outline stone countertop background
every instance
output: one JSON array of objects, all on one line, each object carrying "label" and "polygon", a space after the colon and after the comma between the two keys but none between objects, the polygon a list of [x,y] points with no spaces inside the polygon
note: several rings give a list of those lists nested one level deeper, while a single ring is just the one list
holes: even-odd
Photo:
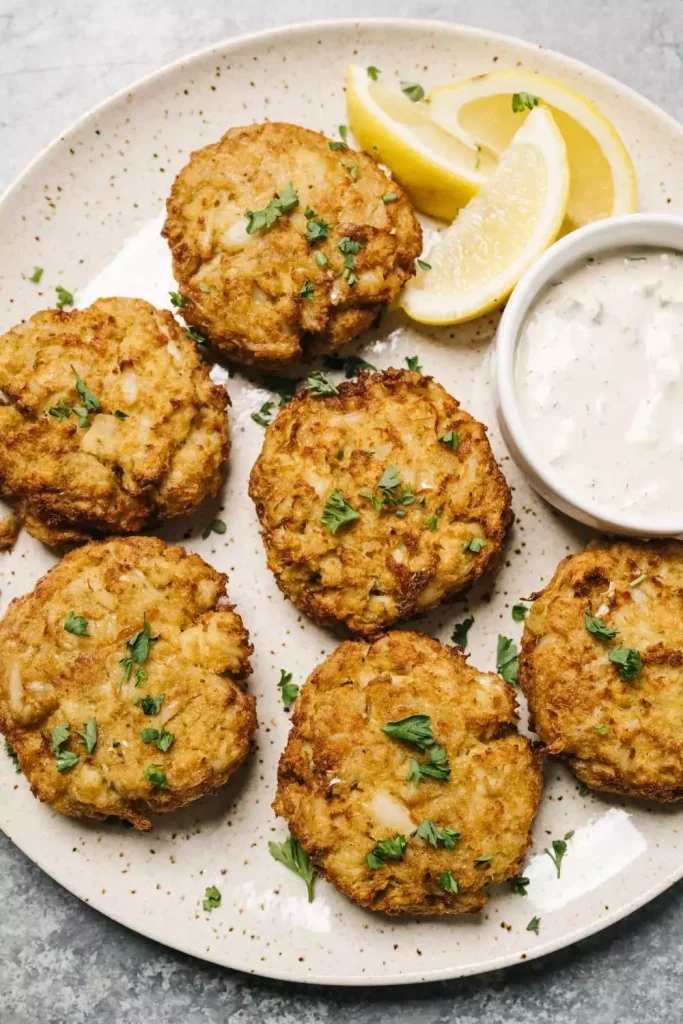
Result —
[{"label": "stone countertop background", "polygon": [[[231,972],[161,947],[98,915],[47,877],[0,834],[0,1021],[4,1024],[84,1024],[88,1022],[135,1024],[251,1024],[256,1021],[284,1024],[515,1024],[674,1024],[683,1017],[683,885],[678,885],[623,922],[567,950],[524,965],[471,979],[398,988],[328,989],[267,981]],[[4,188],[55,134],[108,95],[171,60],[225,38],[284,23],[335,17],[398,16],[453,20],[513,35],[562,51],[610,73],[683,120],[683,0],[422,0],[349,0],[341,7],[330,0],[291,0],[280,6],[260,1],[237,4],[232,0],[0,0],[0,188]]]}]

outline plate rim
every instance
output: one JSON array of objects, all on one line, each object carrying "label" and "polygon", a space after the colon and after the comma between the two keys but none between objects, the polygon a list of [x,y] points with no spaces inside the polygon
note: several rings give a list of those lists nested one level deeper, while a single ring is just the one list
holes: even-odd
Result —
[{"label": "plate rim", "polygon": [[[619,92],[683,136],[683,124],[647,97],[610,74],[552,48],[492,30],[441,19],[384,17],[367,18],[334,18],[295,22],[230,37],[196,49],[162,65],[112,93],[87,110],[43,147],[13,178],[0,195],[0,211],[37,167],[61,144],[107,109],[163,77],[218,51],[225,53],[257,41],[281,40],[293,35],[314,35],[322,31],[355,29],[412,27],[421,31],[434,30],[512,45],[529,54],[543,53],[558,59],[578,72],[586,73]],[[103,908],[96,899],[82,897],[72,887],[74,879],[65,872],[48,870],[41,855],[34,857],[3,827],[2,832],[33,864],[83,903],[129,930],[161,945],[207,963],[242,974],[298,984],[364,988],[424,984],[487,973],[523,964],[568,947],[611,926],[650,902],[683,877],[683,863],[624,905],[587,925],[577,926],[559,937],[542,942],[520,960],[519,954],[504,954],[484,962],[480,960],[461,968],[455,966],[421,972],[412,970],[398,975],[367,977],[356,974],[343,977],[318,974],[315,978],[270,968],[248,970],[226,964],[214,955],[202,955],[181,942],[169,942],[161,927],[129,925],[113,908]]]}]

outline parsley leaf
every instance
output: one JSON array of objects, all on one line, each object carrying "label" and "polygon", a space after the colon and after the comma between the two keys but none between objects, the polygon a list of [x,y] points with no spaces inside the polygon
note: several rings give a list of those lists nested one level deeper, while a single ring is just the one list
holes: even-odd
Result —
[{"label": "parsley leaf", "polygon": [[420,837],[430,845],[434,847],[442,846],[446,849],[453,849],[461,837],[460,833],[451,829],[446,827],[440,829],[429,819],[423,819],[419,826],[411,835]]},{"label": "parsley leaf", "polygon": [[53,751],[55,755],[58,772],[61,774],[70,769],[79,761],[79,755],[62,749],[64,744],[68,741],[70,734],[70,728],[69,723],[64,723],[52,728],[51,733]]},{"label": "parsley leaf", "polygon": [[440,437],[438,439],[439,443],[454,450],[457,450],[459,446],[459,435],[456,431],[450,430]]},{"label": "parsley leaf", "polygon": [[481,867],[492,862],[496,855],[494,854],[490,854],[488,855],[483,855],[476,858],[474,862],[474,867]]},{"label": "parsley leaf", "polygon": [[414,778],[416,773],[414,768],[411,764],[411,773],[416,784],[424,778],[428,777],[440,780],[447,780],[450,776],[450,766],[447,753],[444,748],[436,744],[429,749],[427,760],[419,765],[419,779]]},{"label": "parsley leaf", "polygon": [[156,696],[148,695],[135,698],[133,702],[134,706],[140,706],[143,712],[147,716],[152,716],[158,714],[165,699],[165,692]]},{"label": "parsley leaf", "polygon": [[264,379],[265,386],[269,389],[279,394],[280,398],[279,407],[283,406],[293,399],[296,393],[298,383],[298,379],[274,375],[269,375]]},{"label": "parsley leaf", "polygon": [[176,738],[174,734],[164,728],[160,731],[153,728],[145,728],[140,731],[140,737],[145,744],[152,743],[162,752],[167,752],[173,744]]},{"label": "parsley leaf", "polygon": [[269,851],[273,858],[283,864],[304,880],[307,888],[309,903],[313,902],[314,897],[313,890],[316,875],[310,863],[308,855],[304,852],[299,843],[293,836],[289,835],[285,841],[279,844],[271,841],[268,845]]},{"label": "parsley leaf", "polygon": [[4,743],[6,755],[12,760],[15,769],[15,773],[20,774],[22,770],[16,751],[7,739],[5,739]]},{"label": "parsley leaf", "polygon": [[309,219],[307,223],[307,232],[306,239],[309,245],[312,245],[319,241],[326,239],[333,224],[327,223],[321,219]]},{"label": "parsley leaf", "polygon": [[528,613],[528,609],[523,603],[517,603],[512,606],[511,612],[512,618],[515,622],[520,622],[524,621]]},{"label": "parsley leaf", "polygon": [[382,196],[382,200],[385,205],[393,203],[398,200],[398,193],[391,191],[386,193]]},{"label": "parsley leaf", "polygon": [[306,384],[312,397],[320,397],[339,394],[338,389],[335,384],[327,379],[321,371],[316,371],[307,378]]},{"label": "parsley leaf", "polygon": [[557,839],[552,841],[553,854],[545,847],[543,852],[547,854],[553,862],[555,867],[558,880],[561,874],[561,865],[564,857],[567,851],[567,841],[571,839],[574,834],[574,829],[565,834],[562,839]]},{"label": "parsley leaf", "polygon": [[372,81],[376,81],[381,73],[380,69],[374,66],[367,66],[366,71],[368,76]]},{"label": "parsley leaf", "polygon": [[402,92],[413,102],[417,102],[423,99],[425,94],[422,86],[415,82],[411,82],[403,79],[400,84]]},{"label": "parsley leaf", "polygon": [[350,178],[355,181],[358,177],[359,169],[357,164],[342,162],[342,166],[349,171]]},{"label": "parsley leaf", "polygon": [[84,617],[80,615],[76,615],[70,611],[67,615],[64,624],[64,630],[72,634],[79,636],[90,637],[91,635],[88,631],[88,620]]},{"label": "parsley leaf", "polygon": [[458,882],[450,871],[442,871],[439,876],[439,884],[444,891],[454,894],[457,894],[459,890]]},{"label": "parsley leaf", "polygon": [[261,407],[259,411],[255,413],[251,413],[251,419],[258,424],[264,427],[269,426],[271,421],[271,411],[275,403],[267,401]]},{"label": "parsley leaf", "polygon": [[418,258],[417,260],[417,264],[420,269],[424,271],[429,271],[433,268],[428,262]]},{"label": "parsley leaf", "polygon": [[301,288],[299,293],[303,299],[307,300],[311,300],[313,297],[315,292],[315,288],[313,284],[310,280],[305,280]]},{"label": "parsley leaf", "polygon": [[94,752],[97,742],[97,730],[95,717],[91,717],[83,725],[83,732],[75,730],[76,734],[81,737],[80,744],[86,748],[88,753],[91,754]]},{"label": "parsley leaf", "polygon": [[410,357],[405,357],[405,361],[409,369],[418,373],[422,373],[422,368],[419,362],[419,357],[415,356],[408,356]]},{"label": "parsley leaf", "polygon": [[222,898],[220,891],[214,886],[210,886],[205,889],[205,895],[202,904],[204,910],[210,912],[220,906]]},{"label": "parsley leaf", "polygon": [[401,860],[407,847],[407,841],[404,834],[396,833],[393,837],[378,841],[374,848],[366,857],[366,864],[369,869],[374,870],[383,867],[387,860]]},{"label": "parsley leaf", "polygon": [[329,266],[330,264],[328,259],[322,251],[317,251],[314,255],[314,260],[317,266],[323,268]]},{"label": "parsley leaf", "polygon": [[183,296],[177,291],[170,291],[169,293],[172,305],[177,308],[181,309],[187,307],[189,304],[189,300]]},{"label": "parsley leaf", "polygon": [[198,345],[205,345],[209,343],[209,336],[200,328],[194,325],[186,328],[186,335]]},{"label": "parsley leaf", "polygon": [[517,113],[522,112],[526,109],[530,110],[539,105],[539,98],[527,92],[520,92],[512,94],[512,112]]},{"label": "parsley leaf", "polygon": [[[359,492],[360,496],[364,497],[371,501],[373,508],[378,511],[386,506],[395,509],[399,506],[409,505],[418,500],[410,487],[402,487],[398,472],[392,467],[388,465],[378,483],[379,496],[375,496],[374,492],[368,489],[364,489]],[[405,512],[401,508],[394,513],[401,517],[405,516]]]},{"label": "parsley leaf", "polygon": [[[101,407],[101,403],[94,394],[90,391],[85,383],[79,376],[72,364],[71,368],[76,378],[75,383],[76,389],[83,402],[87,412],[98,412]],[[75,407],[74,411],[78,411]]]},{"label": "parsley leaf", "polygon": [[299,205],[298,193],[291,182],[273,197],[264,209],[257,211],[247,211],[246,215],[248,222],[246,232],[251,234],[257,231],[270,229],[277,220],[284,214],[289,212]]},{"label": "parsley leaf", "polygon": [[348,150],[348,146],[343,142],[334,141],[330,141],[328,145],[330,150],[337,151],[345,152]]},{"label": "parsley leaf", "polygon": [[538,936],[539,935],[540,917],[534,916],[527,925],[526,930],[534,933]]},{"label": "parsley leaf", "polygon": [[586,630],[600,640],[605,642],[616,637],[619,631],[608,628],[599,618],[592,616],[588,607],[586,607],[584,615],[584,621]]},{"label": "parsley leaf", "polygon": [[647,580],[647,575],[643,573],[629,582],[629,587],[636,587],[640,585],[646,578]]},{"label": "parsley leaf", "polygon": [[281,669],[280,672],[280,679],[277,685],[280,690],[284,707],[287,709],[291,708],[297,697],[299,692],[299,686],[292,683],[292,674]]},{"label": "parsley leaf", "polygon": [[497,645],[497,671],[505,682],[515,686],[518,682],[518,653],[517,646],[511,638],[499,635]]},{"label": "parsley leaf", "polygon": [[617,644],[609,652],[608,659],[619,667],[619,675],[622,681],[630,681],[636,678],[642,670],[643,666],[641,655],[637,650]]},{"label": "parsley leaf", "polygon": [[55,289],[57,297],[56,306],[58,309],[62,309],[66,306],[73,306],[74,302],[73,294],[60,285],[57,285]]},{"label": "parsley leaf", "polygon": [[340,137],[345,142],[347,141],[348,133],[348,126],[344,124],[340,124],[338,129]]},{"label": "parsley leaf", "polygon": [[227,530],[227,524],[221,519],[214,519],[206,526],[202,533],[202,538],[206,540],[212,532],[223,536]]},{"label": "parsley leaf", "polygon": [[322,523],[331,534],[335,534],[340,527],[350,522],[360,518],[360,515],[343,496],[340,490],[336,489],[326,503],[321,521]]},{"label": "parsley leaf", "polygon": [[451,642],[465,649],[467,645],[468,633],[475,620],[473,617],[467,617],[463,622],[455,624],[451,638]]},{"label": "parsley leaf", "polygon": [[527,887],[529,884],[529,878],[522,876],[517,876],[510,879],[510,885],[514,893],[521,896],[527,896]]},{"label": "parsley leaf", "polygon": [[31,283],[38,283],[40,282],[44,272],[43,268],[38,266],[34,266],[33,273],[28,279]]},{"label": "parsley leaf", "polygon": [[486,543],[485,539],[478,537],[474,537],[466,541],[463,547],[463,551],[471,551],[476,554],[480,552],[485,547]]},{"label": "parsley leaf", "polygon": [[325,357],[325,365],[329,368],[335,370],[343,370],[345,375],[346,379],[351,379],[361,371],[376,372],[376,367],[360,357],[354,356],[343,357]]},{"label": "parsley leaf", "polygon": [[62,397],[60,398],[55,406],[54,406],[48,410],[48,415],[54,418],[59,422],[71,415],[71,410]]},{"label": "parsley leaf", "polygon": [[427,529],[433,532],[437,529],[438,523],[441,515],[443,511],[443,506],[441,506],[433,513],[427,517],[426,522]]},{"label": "parsley leaf", "polygon": [[422,752],[435,743],[430,716],[417,714],[397,721],[387,723],[381,730],[393,739],[399,740],[415,746]]},{"label": "parsley leaf", "polygon": [[[123,668],[123,672],[119,686],[125,680],[130,680],[133,665],[144,665],[149,655],[151,646],[159,641],[160,635],[152,636],[149,624],[146,621],[142,629],[127,641],[128,652],[119,662]],[[145,671],[142,675],[139,669],[136,675],[136,686],[147,676]]]},{"label": "parsley leaf", "polygon": [[117,419],[122,420],[129,418],[129,414],[127,414],[120,410],[115,410],[114,415]]},{"label": "parsley leaf", "polygon": [[163,789],[167,788],[167,776],[163,769],[164,766],[160,764],[151,764],[146,767],[144,774],[145,779],[151,783],[154,788]]},{"label": "parsley leaf", "polygon": [[593,731],[599,735],[604,736],[608,735],[610,731],[608,726],[600,725],[602,726],[594,726]]}]

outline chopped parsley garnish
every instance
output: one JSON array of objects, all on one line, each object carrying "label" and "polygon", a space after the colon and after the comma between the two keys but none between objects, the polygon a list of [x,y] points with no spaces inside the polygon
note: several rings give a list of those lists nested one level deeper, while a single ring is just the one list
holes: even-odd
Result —
[{"label": "chopped parsley garnish", "polygon": [[429,819],[425,818],[411,835],[420,837],[433,847],[441,846],[446,849],[453,849],[461,837],[461,833],[446,827],[440,829]]},{"label": "chopped parsley garnish", "polygon": [[561,865],[564,857],[567,851],[567,841],[571,839],[574,835],[574,829],[565,834],[563,838],[552,841],[552,853],[546,847],[543,852],[549,856],[555,866],[557,877],[559,880],[561,873]]},{"label": "chopped parsley garnish", "polygon": [[342,162],[342,166],[349,171],[349,174],[352,180],[357,180],[359,171],[358,165],[350,163]]},{"label": "chopped parsley garnish", "polygon": [[402,80],[400,84],[402,92],[413,102],[417,102],[423,99],[425,94],[423,88],[419,83]]},{"label": "chopped parsley garnish", "polygon": [[417,264],[420,269],[424,271],[429,271],[433,268],[428,262],[418,258],[417,260]]},{"label": "chopped parsley garnish", "polygon": [[224,535],[227,530],[227,524],[221,519],[214,519],[205,527],[202,533],[202,538],[206,540],[211,533],[215,533],[219,535]]},{"label": "chopped parsley garnish", "polygon": [[309,219],[307,223],[307,232],[306,239],[310,246],[319,241],[326,239],[332,225],[321,219]]},{"label": "chopped parsley garnish", "polygon": [[527,896],[527,887],[529,884],[529,878],[524,876],[517,876],[510,879],[510,885],[514,893],[521,896]]},{"label": "chopped parsley garnish", "polygon": [[419,362],[419,357],[415,356],[408,356],[410,357],[405,357],[405,361],[409,369],[418,373],[422,373],[422,368]]},{"label": "chopped parsley garnish", "polygon": [[316,212],[309,206],[307,206],[304,212],[304,217],[308,220],[317,216]]},{"label": "chopped parsley garnish", "polygon": [[53,727],[51,734],[53,750],[56,759],[57,769],[60,774],[72,768],[79,760],[79,755],[63,749],[64,744],[68,741],[70,734],[70,727],[68,723],[63,724]]},{"label": "chopped parsley garnish", "polygon": [[344,280],[346,280],[349,287],[354,287],[357,282],[357,277],[354,272],[355,258],[358,253],[364,244],[346,236],[338,244],[339,249],[345,257],[345,268],[342,275]]},{"label": "chopped parsley garnish", "polygon": [[523,603],[517,603],[512,606],[511,612],[512,618],[515,622],[520,622],[524,621],[528,613],[528,609]]},{"label": "chopped parsley garnish", "polygon": [[38,283],[40,282],[44,272],[43,268],[38,266],[34,266],[33,273],[28,279],[31,283]]},{"label": "chopped parsley garnish", "polygon": [[512,94],[512,111],[516,113],[522,112],[526,109],[530,110],[539,105],[539,98],[527,92],[520,92]]},{"label": "chopped parsley garnish", "polygon": [[404,855],[407,845],[407,841],[404,835],[400,833],[396,833],[393,837],[383,840],[378,841],[374,848],[366,857],[366,864],[369,869],[374,870],[378,869],[384,866],[387,860],[400,860]]},{"label": "chopped parsley garnish", "polygon": [[167,752],[175,741],[176,735],[162,727],[161,731],[154,728],[145,728],[140,731],[140,736],[143,742],[147,744],[152,743],[162,752]]},{"label": "chopped parsley garnish", "polygon": [[537,936],[539,935],[540,917],[534,916],[529,922],[526,928],[527,931],[534,932]]},{"label": "chopped parsley garnish", "polygon": [[16,774],[22,773],[22,770],[16,751],[7,739],[5,739],[4,743],[6,755],[13,761]]},{"label": "chopped parsley garnish", "polygon": [[347,141],[348,133],[348,126],[344,124],[340,124],[338,130],[339,134],[342,140],[345,142]]},{"label": "chopped parsley garnish", "polygon": [[[129,680],[134,665],[141,666],[145,664],[149,655],[152,645],[159,641],[160,636],[151,636],[150,624],[145,622],[143,629],[136,634],[127,641],[128,653],[120,661],[123,671],[120,684],[125,680]],[[146,676],[146,671],[137,668],[136,673],[136,687]]]},{"label": "chopped parsley garnish", "polygon": [[275,375],[270,375],[265,377],[265,386],[269,389],[279,394],[280,398],[279,407],[287,404],[295,395],[299,381],[297,379]]},{"label": "chopped parsley garnish", "polygon": [[617,665],[619,669],[619,675],[622,681],[630,681],[636,678],[642,670],[643,666],[641,655],[637,650],[617,644],[609,651],[608,660]]},{"label": "chopped parsley garnish", "polygon": [[443,505],[436,510],[436,511],[426,518],[426,525],[428,530],[432,532],[436,531],[439,521],[441,515],[443,511]]},{"label": "chopped parsley garnish", "polygon": [[160,764],[151,764],[146,767],[144,774],[145,779],[151,783],[154,788],[162,789],[167,788],[167,776],[163,769],[164,766]]},{"label": "chopped parsley garnish", "polygon": [[598,618],[591,615],[589,607],[586,607],[584,615],[585,629],[599,640],[605,642],[616,637],[619,631],[610,629]]},{"label": "chopped parsley garnish", "polygon": [[431,716],[418,714],[409,716],[398,721],[386,723],[382,731],[393,739],[399,740],[416,746],[422,753],[436,742],[431,728]]},{"label": "chopped parsley garnish", "polygon": [[330,150],[337,151],[345,152],[348,150],[348,146],[344,142],[334,141],[330,141],[329,146]]},{"label": "chopped parsley garnish", "polygon": [[414,782],[417,786],[424,778],[431,778],[442,781],[448,779],[451,771],[447,753],[443,747],[435,744],[429,748],[427,760],[421,763],[411,758],[409,771],[406,781]]},{"label": "chopped parsley garnish", "polygon": [[317,251],[314,256],[314,261],[318,267],[323,268],[329,266],[330,264],[328,259],[323,252]]},{"label": "chopped parsley garnish", "polygon": [[199,285],[200,292],[207,294],[211,292],[212,287],[202,280]]},{"label": "chopped parsley garnish", "polygon": [[468,617],[460,623],[455,624],[451,638],[451,642],[465,649],[467,645],[468,633],[475,621],[473,617]]},{"label": "chopped parsley garnish", "polygon": [[356,356],[343,357],[325,357],[325,363],[328,368],[335,370],[343,370],[346,379],[351,379],[361,371],[376,372],[376,367],[360,357]]},{"label": "chopped parsley garnish", "polygon": [[202,329],[196,326],[191,326],[186,329],[186,335],[198,345],[205,345],[209,343],[209,337]]},{"label": "chopped parsley garnish", "polygon": [[148,695],[138,697],[134,699],[133,704],[141,707],[141,709],[146,716],[153,716],[158,714],[165,699],[165,692],[156,696]]},{"label": "chopped parsley garnish", "polygon": [[368,76],[372,81],[376,81],[381,73],[380,69],[374,66],[367,66],[366,71]]},{"label": "chopped parsley garnish", "polygon": [[477,857],[474,862],[474,867],[480,867],[492,862],[496,855],[494,854],[489,854]]},{"label": "chopped parsley garnish", "polygon": [[636,587],[640,585],[648,576],[644,573],[629,582],[629,587]]},{"label": "chopped parsley garnish", "polygon": [[187,307],[189,304],[189,300],[182,296],[180,292],[176,291],[171,291],[169,292],[171,303],[174,307],[181,309]]},{"label": "chopped parsley garnish", "polygon": [[470,551],[476,554],[480,552],[485,547],[486,543],[485,539],[478,537],[474,537],[466,541],[463,547],[463,551]]},{"label": "chopped parsley garnish", "polygon": [[251,414],[251,419],[258,424],[264,427],[270,426],[272,411],[274,406],[274,402],[267,401],[260,407],[259,411]]},{"label": "chopped parsley garnish", "polygon": [[115,410],[114,415],[117,419],[122,420],[129,418],[129,414],[127,414],[120,410]]},{"label": "chopped parsley garnish", "polygon": [[391,191],[386,193],[382,196],[382,200],[385,205],[393,203],[398,200],[398,193]]},{"label": "chopped parsley garnish", "polygon": [[91,392],[85,383],[80,377],[72,364],[71,368],[75,376],[75,386],[77,391],[83,402],[84,409],[80,409],[75,405],[74,412],[81,416],[91,412],[97,412],[101,409],[101,404],[97,397]]},{"label": "chopped parsley garnish", "polygon": [[246,216],[248,221],[247,226],[247,233],[251,234],[263,229],[269,230],[281,216],[292,211],[299,203],[297,191],[291,182],[278,193],[269,202],[264,209],[257,211],[247,211]]},{"label": "chopped parsley garnish", "polygon": [[313,284],[310,280],[305,280],[301,288],[299,293],[303,299],[307,300],[311,300],[313,297],[315,292],[315,288]]},{"label": "chopped parsley garnish", "polygon": [[439,884],[442,889],[448,893],[457,894],[459,890],[458,882],[450,871],[442,871],[439,876]]},{"label": "chopped parsley garnish", "polygon": [[402,485],[398,473],[393,467],[389,466],[385,470],[377,485],[379,496],[369,489],[364,489],[359,492],[360,496],[367,498],[375,510],[379,511],[386,507],[396,510],[395,514],[402,518],[406,513],[399,507],[414,503],[417,499],[411,488]]},{"label": "chopped parsley garnish", "polygon": [[64,630],[74,635],[88,637],[91,635],[88,631],[88,621],[84,616],[76,615],[69,611],[64,622]]},{"label": "chopped parsley garnish", "polygon": [[518,682],[518,653],[517,646],[511,638],[499,635],[497,643],[497,657],[496,659],[497,671],[505,682],[511,685],[516,685]]},{"label": "chopped parsley garnish", "polygon": [[297,697],[299,692],[299,687],[292,682],[292,673],[280,669],[280,679],[277,684],[280,691],[284,707],[287,709],[291,708]]},{"label": "chopped parsley garnish", "polygon": [[48,410],[48,415],[54,418],[59,422],[71,415],[71,409],[65,402],[63,398],[60,398],[55,406]]},{"label": "chopped parsley garnish", "polygon": [[456,431],[450,430],[438,438],[439,443],[454,450],[457,450],[459,446],[459,435]]},{"label": "chopped parsley garnish", "polygon": [[339,394],[338,389],[334,383],[326,378],[324,374],[320,371],[314,371],[307,379],[306,383],[312,397],[321,397]]},{"label": "chopped parsley garnish", "polygon": [[74,302],[73,294],[60,285],[57,285],[55,289],[57,297],[56,306],[58,309],[62,309],[66,306],[73,306]]},{"label": "chopped parsley garnish", "polygon": [[97,743],[97,730],[95,717],[91,717],[83,725],[83,731],[75,730],[76,734],[80,737],[80,745],[86,748],[87,752],[91,755],[94,751]]},{"label": "chopped parsley garnish", "polygon": [[341,526],[360,518],[360,515],[343,496],[340,490],[336,489],[326,503],[321,521],[322,523],[331,534],[335,534]]},{"label": "chopped parsley garnish", "polygon": [[205,895],[202,904],[204,910],[210,912],[220,906],[222,897],[220,891],[214,886],[210,886],[205,888]]},{"label": "chopped parsley garnish", "polygon": [[308,903],[313,902],[314,897],[313,888],[316,875],[310,863],[308,855],[304,852],[299,843],[295,838],[290,835],[285,841],[279,844],[272,841],[268,843],[269,852],[273,858],[284,865],[304,880],[308,894]]},{"label": "chopped parsley garnish", "polygon": [[608,726],[594,726],[593,731],[599,735],[604,736],[608,735],[610,731]]}]

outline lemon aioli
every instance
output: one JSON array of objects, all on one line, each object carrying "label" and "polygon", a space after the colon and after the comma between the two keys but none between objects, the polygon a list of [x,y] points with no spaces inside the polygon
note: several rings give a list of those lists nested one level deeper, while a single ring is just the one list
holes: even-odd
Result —
[{"label": "lemon aioli", "polygon": [[515,353],[514,383],[520,413],[528,434],[560,480],[600,508],[660,517],[674,516],[683,512],[683,253],[651,248],[610,251],[577,263],[543,291],[527,315]]}]

